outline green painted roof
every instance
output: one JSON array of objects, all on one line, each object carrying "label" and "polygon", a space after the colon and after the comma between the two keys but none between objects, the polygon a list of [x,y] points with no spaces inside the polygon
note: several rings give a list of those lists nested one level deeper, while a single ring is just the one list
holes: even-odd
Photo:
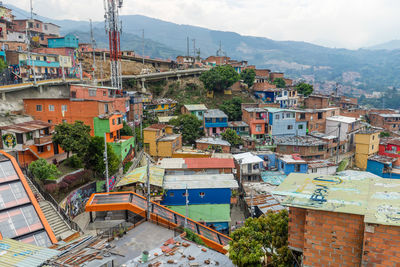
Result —
[{"label": "green painted roof", "polygon": [[[230,204],[205,204],[201,205],[188,205],[188,217],[196,221],[215,222],[230,222]],[[186,206],[166,206],[170,209],[183,215],[187,214],[186,213]]]}]

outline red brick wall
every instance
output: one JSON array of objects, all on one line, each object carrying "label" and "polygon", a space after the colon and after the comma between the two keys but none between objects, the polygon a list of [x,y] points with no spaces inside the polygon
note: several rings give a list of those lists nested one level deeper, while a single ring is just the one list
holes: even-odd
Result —
[{"label": "red brick wall", "polygon": [[303,262],[305,266],[361,266],[361,258],[363,241],[364,229],[363,216],[359,215],[348,214],[307,209],[306,215],[304,239]]},{"label": "red brick wall", "polygon": [[304,235],[305,219],[306,211],[307,210],[299,208],[291,207],[289,209],[289,225],[288,223],[289,238],[288,243],[292,250],[293,249],[299,251],[303,251],[304,245]]},{"label": "red brick wall", "polygon": [[[212,147],[212,145],[205,143],[196,143],[196,148],[200,150],[207,150],[211,145]],[[221,146],[222,150],[222,153],[230,153],[230,147],[228,146]]]},{"label": "red brick wall", "polygon": [[400,266],[400,227],[384,225],[379,225],[367,224],[365,228],[364,237],[364,249],[362,259],[362,265],[365,266]]},{"label": "red brick wall", "polygon": [[304,99],[304,102],[305,108],[315,108],[317,109],[322,108],[326,108],[330,105],[329,104],[328,98],[316,96],[312,96],[312,95]]}]

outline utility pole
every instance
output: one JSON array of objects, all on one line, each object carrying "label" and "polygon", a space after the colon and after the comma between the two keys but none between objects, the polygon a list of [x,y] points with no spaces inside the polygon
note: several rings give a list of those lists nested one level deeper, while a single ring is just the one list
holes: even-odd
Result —
[{"label": "utility pole", "polygon": [[189,37],[187,37],[187,53],[186,54],[188,58],[190,56],[189,47]]},{"label": "utility pole", "polygon": [[251,214],[252,219],[254,217],[254,213],[253,200],[253,190],[252,188],[251,195],[251,203],[250,204],[251,208],[250,206]]},{"label": "utility pole", "polygon": [[196,55],[196,39],[194,39],[196,38],[192,39],[193,45],[193,56],[195,59]]},{"label": "utility pole", "polygon": [[338,132],[339,130],[338,136],[338,140],[336,155],[336,163],[339,163],[339,153],[340,145],[341,129],[341,124],[339,121],[338,128]]},{"label": "utility pole", "polygon": [[93,63],[92,68],[93,70],[92,75],[93,83],[96,84],[96,80],[95,75],[96,67],[95,50],[95,41],[94,37],[92,24],[92,20],[90,18],[90,33],[91,37],[92,51]]},{"label": "utility pole", "polygon": [[27,21],[26,26],[27,45],[28,53],[28,66],[30,66],[30,74],[33,76],[34,80],[34,84],[36,84],[35,66],[32,60],[31,49],[31,33],[30,29],[28,32],[29,23],[32,23],[33,26],[33,7],[32,0],[30,0],[30,20]]},{"label": "utility pole", "polygon": [[144,55],[145,51],[144,36],[144,29],[142,29],[142,59],[143,69],[145,69],[145,60]]},{"label": "utility pole", "polygon": [[186,206],[185,209],[185,219],[184,228],[187,228],[187,224],[188,212],[188,206],[189,202],[188,195],[189,197],[187,185],[186,183],[185,196],[186,200],[185,205]]},{"label": "utility pole", "polygon": [[109,179],[108,175],[109,177],[108,168],[108,163],[107,146],[107,142],[106,135],[108,134],[104,133],[104,143],[105,147],[104,154],[105,170],[106,182],[106,191],[109,192]]},{"label": "utility pole", "polygon": [[151,210],[150,192],[150,161],[148,157],[147,158],[147,220],[150,221],[150,214]]}]

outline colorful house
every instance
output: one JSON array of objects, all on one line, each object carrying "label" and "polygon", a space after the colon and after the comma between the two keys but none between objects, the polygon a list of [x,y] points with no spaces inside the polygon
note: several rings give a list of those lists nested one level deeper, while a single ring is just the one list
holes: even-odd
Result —
[{"label": "colorful house", "polygon": [[122,119],[122,115],[117,113],[112,114],[104,114],[94,118],[94,135],[97,136],[102,137],[106,136],[106,140],[112,147],[114,151],[121,161],[132,158],[134,154],[134,147],[135,145],[133,136],[121,136],[120,131],[123,127]]},{"label": "colorful house", "polygon": [[207,151],[213,151],[219,153],[230,153],[231,144],[227,141],[219,138],[207,137],[203,137],[201,138],[196,140],[196,148],[200,150]]},{"label": "colorful house", "polygon": [[384,178],[395,179],[400,179],[400,168],[395,168],[394,163],[395,165],[396,159],[396,158],[379,155],[375,155],[373,156],[372,156],[368,159],[366,171],[374,174]]},{"label": "colorful house", "polygon": [[[38,203],[36,198],[31,189],[16,160],[10,155],[0,150],[0,199],[2,200],[0,204],[0,228],[1,238],[8,238],[17,240],[23,243],[31,244],[43,247],[48,247],[58,242]],[[3,250],[3,252],[12,253],[9,251]],[[3,266],[8,266],[6,262]],[[16,257],[17,253],[12,257]]]},{"label": "colorful house", "polygon": [[206,135],[207,136],[215,136],[220,134],[225,131],[225,130],[228,126],[228,116],[222,111],[218,109],[209,109],[204,113],[204,117],[203,124]]},{"label": "colorful house", "polygon": [[143,130],[143,135],[144,151],[150,155],[154,157],[172,157],[174,152],[182,148],[182,138],[181,134],[173,134],[173,127],[169,125],[159,124],[154,124],[149,126]]},{"label": "colorful house", "polygon": [[242,120],[249,125],[250,133],[251,137],[255,138],[256,139],[264,139],[266,134],[268,133],[268,115],[266,110],[262,108],[253,107],[250,107],[242,109]]},{"label": "colorful house", "polygon": [[165,115],[171,114],[174,109],[175,109],[177,102],[174,100],[166,98],[162,98],[164,99],[153,99],[152,102],[145,105],[145,110],[146,110],[151,113],[157,113],[158,115],[161,113]]},{"label": "colorful house", "polygon": [[[231,189],[238,189],[238,183],[234,178],[233,174],[209,174],[205,175],[166,175],[164,178],[164,198],[161,203],[173,210],[180,211],[185,210],[188,203],[188,217],[203,222],[207,225],[211,226],[220,231],[229,231],[230,217]],[[216,212],[221,214],[216,215]]]},{"label": "colorful house", "polygon": [[364,171],[367,167],[368,158],[369,158],[373,155],[377,154],[379,150],[379,144],[380,140],[379,135],[379,131],[373,130],[365,130],[355,134],[355,165]]},{"label": "colorful house", "polygon": [[63,152],[59,145],[53,143],[52,138],[51,128],[53,125],[49,123],[41,121],[32,121],[23,123],[0,127],[2,140],[1,147],[5,151],[14,154],[20,166],[26,168],[31,162],[41,158],[47,159],[50,163],[55,156]]},{"label": "colorful house", "polygon": [[181,109],[181,113],[184,114],[192,114],[196,116],[199,120],[203,121],[203,117],[205,112],[207,111],[207,107],[203,104],[194,104],[190,105],[183,105]]},{"label": "colorful house", "polygon": [[263,162],[264,162],[261,158],[250,152],[245,152],[247,153],[242,153],[233,155],[233,156],[235,160],[237,172],[239,178],[241,182],[248,181],[261,181],[261,173],[263,166]]},{"label": "colorful house", "polygon": [[393,138],[385,138],[381,139],[379,146],[379,150],[378,154],[381,155],[395,158],[398,160],[394,164],[400,166],[400,138],[395,138],[391,137]]},{"label": "colorful house", "polygon": [[63,37],[50,37],[47,39],[49,48],[57,48],[66,47],[73,48],[77,49],[79,46],[79,40],[75,35],[71,34],[68,34]]},{"label": "colorful house", "polygon": [[268,133],[272,136],[305,136],[307,131],[307,122],[303,121],[296,121],[296,110],[273,108],[266,108],[268,112],[268,122],[269,126]]},{"label": "colorful house", "polygon": [[248,136],[250,133],[249,126],[246,122],[242,121],[232,121],[228,122],[228,128],[233,130],[240,136]]},{"label": "colorful house", "polygon": [[291,155],[282,155],[278,157],[278,169],[286,175],[290,174],[291,173],[307,173],[308,169],[308,165],[306,161],[303,160],[299,154],[293,154]]}]

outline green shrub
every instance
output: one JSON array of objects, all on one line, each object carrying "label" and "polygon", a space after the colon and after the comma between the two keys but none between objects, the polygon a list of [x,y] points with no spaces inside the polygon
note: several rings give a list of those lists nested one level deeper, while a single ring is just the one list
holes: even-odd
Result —
[{"label": "green shrub", "polygon": [[60,173],[56,166],[52,164],[50,164],[44,159],[39,159],[29,164],[28,169],[34,176],[36,178],[42,180],[46,180],[55,179],[56,176],[60,174]]},{"label": "green shrub", "polygon": [[128,162],[124,165],[123,170],[124,175],[130,168],[133,164],[133,162]]},{"label": "green shrub", "polygon": [[192,231],[189,229],[185,228],[184,230],[186,234],[186,239],[187,239],[191,241],[200,245],[205,245],[204,241],[196,234]]},{"label": "green shrub", "polygon": [[70,157],[65,160],[65,164],[68,166],[72,168],[82,168],[83,166],[82,160],[76,155],[74,155]]}]

